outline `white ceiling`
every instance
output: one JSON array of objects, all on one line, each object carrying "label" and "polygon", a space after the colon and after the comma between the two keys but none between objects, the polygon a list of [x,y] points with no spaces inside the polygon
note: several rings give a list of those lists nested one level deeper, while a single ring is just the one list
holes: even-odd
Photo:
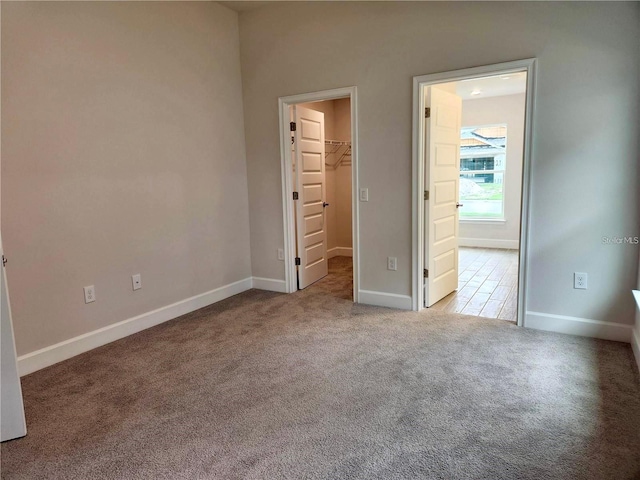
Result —
[{"label": "white ceiling", "polygon": [[514,74],[485,77],[448,83],[442,85],[451,88],[455,88],[456,93],[464,100],[509,95],[526,92],[526,72],[514,73]]}]

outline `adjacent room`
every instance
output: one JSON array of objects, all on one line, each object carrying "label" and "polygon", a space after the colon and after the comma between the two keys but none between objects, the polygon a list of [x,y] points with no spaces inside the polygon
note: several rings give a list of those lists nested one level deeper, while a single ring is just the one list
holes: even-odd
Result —
[{"label": "adjacent room", "polygon": [[[521,229],[522,188],[526,91],[526,72],[507,73],[438,84],[432,86],[460,99],[460,138],[456,147],[459,151],[459,191],[456,199],[458,262],[457,266],[458,288],[442,297],[429,299],[430,308],[516,322],[517,315],[519,248]],[[434,141],[427,133],[426,142]]]},{"label": "adjacent room", "polygon": [[[640,2],[190,2],[115,2],[0,2],[0,129],[1,327],[0,476],[4,479],[192,479],[638,479],[640,474],[640,314],[638,309],[640,253],[640,83]],[[420,160],[433,124],[448,128],[446,139],[433,145],[435,177]],[[460,105],[459,115],[425,103],[429,93]]]}]

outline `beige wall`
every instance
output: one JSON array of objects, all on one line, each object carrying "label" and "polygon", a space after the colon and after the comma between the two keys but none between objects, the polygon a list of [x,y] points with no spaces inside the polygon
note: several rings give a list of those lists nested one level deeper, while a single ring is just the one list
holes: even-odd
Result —
[{"label": "beige wall", "polygon": [[[640,7],[637,2],[528,2],[516,3],[410,2],[278,3],[241,14],[239,43],[237,14],[213,3],[79,2],[2,2],[2,116],[1,217],[18,350],[21,355],[247,277],[284,278],[284,269],[274,253],[283,245],[277,102],[279,96],[353,85],[359,87],[360,185],[369,188],[370,202],[360,204],[361,289],[409,295],[411,264],[411,76],[530,57],[539,58],[538,95],[532,167],[531,237],[528,308],[533,311],[632,323],[634,306],[627,292],[637,282],[637,245],[603,245],[600,237],[639,235],[638,135]],[[589,291],[572,290],[572,272],[589,272]],[[98,301],[85,306],[81,286],[95,284]],[[143,290],[132,292],[130,275],[142,273]],[[386,271],[386,256],[398,256],[398,272]]]},{"label": "beige wall", "polygon": [[[361,289],[411,295],[411,116],[413,76],[532,57],[538,57],[538,98],[533,141],[530,264],[528,275],[528,308],[534,311],[619,322],[633,323],[634,307],[628,292],[636,283],[638,247],[602,245],[602,235],[638,235],[639,202],[638,191],[639,58],[637,54],[640,23],[640,4],[634,2],[388,2],[290,3],[267,6],[240,14],[244,102],[248,107],[245,115],[253,275],[283,280],[285,268],[272,254],[283,242],[277,97],[354,85],[358,88],[360,186],[369,188],[369,202],[360,204]],[[574,271],[589,273],[589,291],[572,289]],[[398,256],[398,272],[386,270],[386,256]]]},{"label": "beige wall", "polygon": [[490,245],[497,248],[517,248],[519,239],[521,196],[521,189],[524,127],[525,94],[492,97],[481,99],[464,100],[462,110],[462,126],[476,126],[496,124],[507,124],[507,139],[504,193],[504,222],[488,222],[460,220],[459,235],[463,244],[468,244],[472,246],[482,246],[477,244],[478,240],[488,245],[491,241],[496,242]]},{"label": "beige wall", "polygon": [[[237,14],[215,3],[79,2],[2,2],[2,229],[5,251],[11,259],[8,272],[18,354],[24,354],[251,276],[248,207]],[[84,305],[82,286],[95,284],[97,302]],[[132,292],[131,274],[141,273],[143,289]]]},{"label": "beige wall", "polygon": [[[343,248],[352,248],[352,168],[350,162],[345,162],[336,169],[336,196],[335,194],[336,226],[337,231],[336,240],[336,246]],[[335,140],[344,141],[351,141],[351,125],[350,98],[334,100],[335,129]]]}]

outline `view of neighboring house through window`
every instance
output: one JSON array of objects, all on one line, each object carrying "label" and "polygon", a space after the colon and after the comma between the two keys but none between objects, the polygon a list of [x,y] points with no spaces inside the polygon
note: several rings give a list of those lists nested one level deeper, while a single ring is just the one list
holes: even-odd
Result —
[{"label": "view of neighboring house through window", "polygon": [[460,219],[504,219],[504,181],[506,158],[506,143],[507,129],[506,125],[493,125],[476,127],[463,127],[461,131],[460,176],[460,201],[463,205],[460,209]]}]

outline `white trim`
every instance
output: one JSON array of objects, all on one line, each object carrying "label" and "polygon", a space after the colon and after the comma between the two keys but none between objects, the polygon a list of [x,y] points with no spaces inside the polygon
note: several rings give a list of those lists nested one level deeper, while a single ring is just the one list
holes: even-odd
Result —
[{"label": "white trim", "polygon": [[410,296],[376,291],[361,290],[359,293],[360,303],[365,304],[385,307],[406,310],[412,310],[412,300]]},{"label": "white trim", "polygon": [[533,131],[536,93],[537,63],[536,59],[523,60],[523,63],[528,63],[527,70],[527,85],[526,90],[523,159],[523,165],[521,191],[520,240],[520,251],[518,281],[517,320],[518,326],[526,326],[527,276],[529,261],[528,253],[529,235],[529,212],[531,175],[533,155]]},{"label": "white trim", "polygon": [[424,117],[425,97],[422,93],[425,86],[440,83],[475,78],[488,75],[512,73],[527,71],[527,83],[525,113],[522,190],[519,271],[518,306],[517,323],[523,327],[525,323],[525,309],[527,298],[526,277],[528,262],[530,171],[530,164],[533,157],[532,140],[534,117],[536,69],[537,59],[531,58],[522,60],[413,77],[412,164],[412,310],[422,310],[424,304],[423,279],[423,248],[424,214],[423,210],[424,174],[423,156],[424,150]]},{"label": "white trim", "polygon": [[252,277],[252,288],[283,293],[286,293],[286,282],[283,280],[273,279],[258,277]]},{"label": "white trim", "polygon": [[18,357],[18,369],[20,376],[23,376],[96,348],[173,319],[245,291],[252,287],[252,278],[250,277],[212,290],[131,318],[87,333]]},{"label": "white trim", "polygon": [[632,331],[632,338],[631,340],[632,348],[636,361],[639,371],[640,369],[640,290],[632,290],[632,293],[636,302],[638,310],[636,313],[636,320],[635,327]]},{"label": "white trim", "polygon": [[637,328],[632,330],[632,337],[631,342],[632,348],[636,361],[638,369],[640,370],[640,333]]},{"label": "white trim", "polygon": [[491,248],[502,249],[519,249],[519,244],[518,240],[491,239],[481,238],[464,238],[460,237],[458,242],[459,246],[466,247]]},{"label": "white trim", "polygon": [[631,343],[633,326],[632,325],[574,317],[529,311],[526,311],[526,324],[527,328],[549,331],[560,333]]},{"label": "white trim", "polygon": [[481,224],[488,225],[492,224],[499,225],[506,223],[506,219],[502,218],[465,218],[461,217],[459,220],[459,224]]},{"label": "white trim", "polygon": [[640,310],[640,290],[632,290],[632,294],[634,298],[637,305],[638,310]]},{"label": "white trim", "polygon": [[359,186],[358,163],[358,143],[357,88],[354,86],[297,95],[282,97],[278,99],[282,185],[283,218],[285,265],[285,281],[286,293],[291,293],[297,291],[296,267],[294,261],[296,249],[295,238],[294,204],[292,199],[293,187],[292,163],[290,143],[291,139],[289,129],[290,118],[289,107],[296,104],[344,98],[350,98],[351,120],[351,139],[352,153],[351,157],[352,179],[352,225],[353,245],[352,249],[353,263],[353,282],[354,302],[359,302],[360,269],[359,258],[359,207],[358,196]]},{"label": "white trim", "polygon": [[327,251],[327,256],[329,259],[333,258],[337,256],[345,256],[352,257],[353,255],[353,249],[350,247],[335,247],[328,250]]}]

